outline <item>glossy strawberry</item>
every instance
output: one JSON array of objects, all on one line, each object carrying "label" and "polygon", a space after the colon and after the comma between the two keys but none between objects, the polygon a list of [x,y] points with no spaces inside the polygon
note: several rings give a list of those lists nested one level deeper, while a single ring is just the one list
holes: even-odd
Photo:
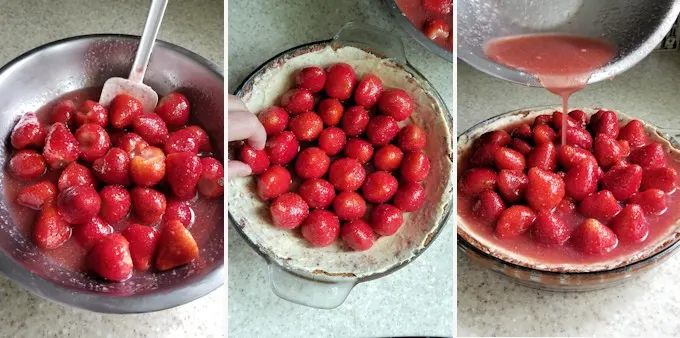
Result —
[{"label": "glossy strawberry", "polygon": [[150,269],[153,263],[154,254],[156,254],[159,237],[157,230],[152,227],[138,224],[130,224],[121,234],[126,238],[129,243],[129,249],[132,262],[135,269],[141,271],[146,271]]},{"label": "glossy strawberry", "polygon": [[438,15],[445,16],[452,12],[452,1],[448,0],[423,0],[422,3],[423,8],[426,12]]},{"label": "glossy strawberry", "polygon": [[528,176],[521,171],[515,170],[508,170],[506,169],[499,172],[497,178],[497,185],[500,193],[504,200],[510,203],[516,203],[523,199],[529,183]]},{"label": "glossy strawberry", "polygon": [[156,269],[163,271],[167,270],[190,263],[199,256],[199,251],[198,246],[190,232],[178,221],[170,221],[165,224],[161,231],[158,242],[158,246],[155,264]]},{"label": "glossy strawberry", "polygon": [[374,155],[373,160],[374,167],[378,170],[389,171],[393,171],[398,170],[400,166],[404,155],[401,149],[393,145],[389,144],[380,148],[376,151]]},{"label": "glossy strawberry", "polygon": [[426,144],[427,136],[422,128],[415,124],[409,124],[400,130],[397,136],[397,143],[400,149],[406,152],[419,150],[424,148]]},{"label": "glossy strawberry", "polygon": [[122,221],[128,214],[131,207],[131,197],[127,189],[120,185],[109,185],[101,189],[99,193],[101,201],[101,207],[99,213],[99,217],[106,222],[110,224],[116,224]]},{"label": "glossy strawberry", "polygon": [[267,136],[271,136],[280,133],[288,127],[289,118],[289,114],[283,108],[276,106],[272,106],[263,110],[258,114],[258,118],[261,123],[265,129]]},{"label": "glossy strawberry", "polygon": [[639,189],[643,191],[649,189],[658,189],[662,190],[667,193],[673,192],[676,188],[677,176],[678,176],[676,170],[672,168],[650,168],[643,171],[642,181]]},{"label": "glossy strawberry", "polygon": [[129,172],[130,166],[130,157],[126,152],[119,148],[109,148],[109,151],[103,156],[93,162],[92,170],[97,178],[101,181],[108,184],[117,184],[126,186],[130,184],[130,176]]},{"label": "glossy strawberry", "polygon": [[259,197],[264,200],[272,199],[288,191],[290,187],[292,179],[290,173],[285,168],[278,165],[273,165],[267,169],[256,179],[257,185],[257,192]]},{"label": "glossy strawberry", "polygon": [[199,147],[198,142],[193,133],[187,128],[176,131],[170,135],[164,145],[164,151],[166,155],[173,154],[171,153],[188,152],[198,154],[199,152]]},{"label": "glossy strawberry", "polygon": [[95,189],[89,186],[73,186],[60,192],[57,198],[57,206],[59,213],[64,220],[71,224],[82,224],[87,222],[99,213],[101,205],[101,200],[99,195]]},{"label": "glossy strawberry", "polygon": [[410,212],[418,210],[424,202],[425,198],[425,190],[420,184],[407,182],[400,184],[398,189],[394,196],[392,204],[404,212]]},{"label": "glossy strawberry", "polygon": [[327,154],[319,148],[315,147],[311,147],[302,151],[298,156],[295,163],[295,170],[299,177],[303,179],[320,178],[326,174],[330,165],[330,160]]},{"label": "glossy strawberry", "polygon": [[589,128],[594,136],[598,136],[601,134],[607,134],[610,138],[615,139],[619,136],[619,126],[618,119],[616,115],[613,111],[600,111],[591,118]]},{"label": "glossy strawberry", "polygon": [[508,169],[511,170],[519,170],[523,171],[526,167],[526,161],[524,155],[514,150],[505,147],[501,147],[496,151],[494,156],[495,160],[495,165],[498,170]]},{"label": "glossy strawberry", "polygon": [[323,209],[329,207],[333,201],[336,195],[333,185],[329,182],[323,179],[315,178],[303,182],[298,189],[298,192],[302,198],[308,205],[310,208],[317,209]]},{"label": "glossy strawberry", "polygon": [[224,175],[224,169],[222,163],[212,157],[204,157],[200,159],[201,167],[201,175],[197,184],[198,191],[205,199],[214,199],[219,198],[224,195],[224,186],[225,182]]},{"label": "glossy strawberry", "polygon": [[327,126],[334,126],[339,124],[344,112],[344,108],[342,104],[339,100],[331,98],[327,98],[320,101],[317,107],[317,111],[323,122]]},{"label": "glossy strawberry", "polygon": [[460,192],[466,195],[474,197],[479,195],[483,190],[494,190],[497,185],[497,173],[491,169],[485,168],[474,168],[467,171],[461,176],[458,185]]},{"label": "glossy strawberry", "polygon": [[401,210],[394,206],[389,204],[380,204],[375,206],[371,212],[370,219],[370,224],[375,232],[383,236],[389,236],[395,234],[403,224],[403,214]]},{"label": "glossy strawberry", "polygon": [[362,192],[366,200],[372,203],[384,203],[390,200],[396,192],[399,184],[396,178],[390,174],[384,171],[377,171],[368,175],[362,187]]},{"label": "glossy strawberry", "polygon": [[383,84],[381,80],[376,76],[372,74],[366,74],[359,82],[354,93],[354,102],[358,105],[362,106],[367,109],[372,108],[378,101],[383,91]]},{"label": "glossy strawberry", "polygon": [[642,146],[646,144],[648,140],[644,128],[643,124],[638,120],[632,120],[622,128],[620,130],[618,138],[620,140],[626,140],[632,148],[636,148]]},{"label": "glossy strawberry", "polygon": [[583,161],[588,161],[597,164],[597,160],[591,152],[585,149],[579,148],[574,147],[569,145],[562,145],[557,150],[557,158],[560,166],[567,170],[569,170],[573,168]]},{"label": "glossy strawberry", "polygon": [[160,99],[154,111],[168,126],[180,127],[185,125],[189,122],[190,104],[187,98],[183,94],[176,92],[171,92]]},{"label": "glossy strawberry", "polygon": [[538,168],[531,168],[528,173],[528,185],[525,195],[525,199],[532,208],[537,211],[549,211],[558,205],[565,195],[565,183],[557,174]]},{"label": "glossy strawberry", "polygon": [[310,112],[314,107],[314,98],[310,90],[303,88],[297,88],[287,91],[289,92],[284,93],[281,99],[281,106],[291,114],[294,115],[300,114],[306,112]]},{"label": "glossy strawberry", "polygon": [[533,148],[532,147],[529,143],[524,140],[516,138],[513,138],[508,146],[509,148],[514,150],[525,156],[530,153]]},{"label": "glossy strawberry", "polygon": [[329,170],[329,181],[333,184],[335,188],[341,191],[354,191],[360,188],[366,177],[366,172],[362,165],[356,159],[346,158],[341,158],[332,163]]},{"label": "glossy strawberry", "polygon": [[43,149],[43,158],[52,170],[58,170],[62,169],[71,163],[77,160],[79,155],[79,145],[77,140],[64,124],[56,123],[51,126],[45,139],[45,145]]},{"label": "glossy strawberry", "polygon": [[8,171],[13,177],[23,181],[29,181],[34,180],[42,176],[46,172],[47,166],[45,161],[39,153],[33,150],[25,149],[26,150],[21,150],[14,154],[11,158],[8,165]]},{"label": "glossy strawberry", "polygon": [[570,117],[578,123],[581,127],[585,127],[588,123],[588,117],[584,111],[580,110],[573,110],[567,115]]},{"label": "glossy strawberry", "polygon": [[390,89],[383,92],[378,102],[378,109],[382,114],[393,117],[397,121],[402,121],[408,118],[414,112],[414,105],[413,100],[407,92],[401,89]]},{"label": "glossy strawberry", "polygon": [[646,169],[650,168],[654,168],[663,167],[666,165],[665,154],[663,147],[659,142],[653,142],[649,144],[635,149],[631,153],[629,158],[631,162],[637,164]]},{"label": "glossy strawberry", "polygon": [[184,227],[189,228],[193,224],[194,218],[194,213],[190,206],[186,202],[172,199],[167,201],[165,214],[163,216],[162,220],[165,224],[171,221],[179,221]]},{"label": "glossy strawberry", "polygon": [[175,153],[167,155],[166,160],[166,179],[174,194],[180,199],[185,200],[193,198],[196,193],[196,188],[201,176],[202,170],[201,161],[195,154],[187,152]]},{"label": "glossy strawberry", "polygon": [[567,144],[576,147],[584,149],[591,149],[592,145],[593,145],[593,141],[592,137],[588,131],[579,127],[569,127],[566,134],[566,138]]},{"label": "glossy strawberry", "polygon": [[133,268],[133,264],[130,253],[129,246],[129,242],[121,234],[111,234],[96,243],[92,248],[87,257],[87,265],[91,270],[101,277],[107,280],[117,282],[126,280],[131,276]]},{"label": "glossy strawberry", "polygon": [[378,115],[370,119],[366,129],[366,135],[368,140],[375,146],[382,146],[391,142],[397,135],[399,131],[399,127],[395,119],[389,116]]},{"label": "glossy strawberry", "polygon": [[571,198],[569,197],[565,197],[558,205],[555,210],[555,214],[559,215],[561,217],[565,217],[566,220],[569,217],[573,217],[577,210],[577,206],[575,201]]},{"label": "glossy strawberry", "polygon": [[318,67],[305,67],[296,75],[295,80],[296,85],[300,88],[304,88],[308,89],[312,93],[316,93],[323,90],[325,83],[327,78],[326,73],[322,68]]},{"label": "glossy strawberry", "polygon": [[600,181],[602,188],[603,189],[611,191],[615,198],[620,201],[624,201],[639,190],[642,180],[642,169],[639,165],[634,165],[618,166],[614,166],[606,172]]},{"label": "glossy strawberry", "polygon": [[478,148],[484,145],[492,144],[500,147],[504,147],[508,145],[511,141],[511,137],[508,133],[503,130],[496,130],[494,131],[488,132],[484,134],[475,142],[474,147]]},{"label": "glossy strawberry", "polygon": [[[45,143],[47,134],[46,130],[38,120],[35,113],[24,113],[19,120],[13,129],[10,138],[11,144],[14,149],[20,150],[26,148],[39,148],[46,144]],[[64,126],[63,122],[55,124],[56,125]]]},{"label": "glossy strawberry", "polygon": [[88,123],[83,125],[75,132],[75,137],[78,142],[81,159],[86,162],[91,162],[105,155],[108,150],[111,146],[111,142],[108,133],[99,124]]},{"label": "glossy strawberry", "polygon": [[629,204],[636,204],[641,206],[645,214],[652,215],[656,215],[663,214],[667,209],[667,204],[666,195],[663,190],[655,189],[650,189],[634,194],[628,201]]},{"label": "glossy strawberry", "polygon": [[359,194],[355,192],[340,192],[334,199],[332,203],[334,212],[340,220],[352,220],[361,218],[365,215],[367,207],[364,198]]},{"label": "glossy strawberry", "polygon": [[346,100],[350,98],[356,85],[357,79],[353,68],[349,65],[345,63],[337,63],[327,68],[327,79],[324,88],[326,93],[329,97],[338,99],[339,100]]},{"label": "glossy strawberry", "polygon": [[62,218],[58,212],[56,205],[52,202],[44,204],[36,219],[35,223],[32,230],[32,240],[40,249],[47,250],[55,249],[61,246],[70,238],[72,230],[68,223]]},{"label": "glossy strawberry", "polygon": [[564,179],[566,196],[568,196],[577,201],[581,201],[589,195],[597,191],[599,178],[597,170],[597,164],[590,161],[582,161],[568,171]]},{"label": "glossy strawberry", "polygon": [[374,150],[373,146],[367,141],[363,139],[359,138],[349,138],[347,141],[343,152],[346,157],[355,159],[361,163],[361,164],[365,164],[369,162],[373,156]]},{"label": "glossy strawberry", "polygon": [[338,217],[331,212],[326,210],[313,210],[303,222],[301,226],[301,232],[304,238],[314,247],[324,247],[330,245],[339,237],[340,229],[340,225]]},{"label": "glossy strawberry", "polygon": [[596,136],[594,143],[594,154],[600,165],[604,167],[608,167],[613,165],[628,155],[625,145],[618,141],[612,138],[607,133],[603,133]]},{"label": "glossy strawberry", "polygon": [[169,136],[168,129],[163,119],[159,116],[152,113],[140,115],[133,120],[132,124],[134,132],[141,136],[148,144],[155,146],[162,146],[167,140]]},{"label": "glossy strawberry", "polygon": [[346,223],[341,227],[340,236],[344,244],[348,247],[356,251],[364,251],[371,248],[375,240],[374,232],[370,225],[366,222],[362,220],[355,220]]},{"label": "glossy strawberry", "polygon": [[622,210],[611,222],[609,226],[614,232],[622,243],[638,243],[643,241],[646,239],[649,232],[649,226],[646,219],[645,219],[643,210],[638,204],[627,204]]},{"label": "glossy strawberry", "polygon": [[512,138],[518,138],[524,140],[533,140],[533,134],[531,126],[528,124],[520,124],[519,126],[515,127],[511,133]]},{"label": "glossy strawberry", "polygon": [[494,144],[482,144],[475,150],[470,160],[470,164],[475,167],[493,167],[495,163],[495,153],[501,146]]},{"label": "glossy strawberry", "polygon": [[122,129],[131,125],[135,119],[143,114],[143,106],[141,102],[132,96],[125,94],[118,94],[111,102],[109,109],[110,110],[109,119],[112,126],[117,129]]},{"label": "glossy strawberry", "polygon": [[151,187],[159,183],[165,176],[166,171],[165,156],[162,150],[152,146],[150,146],[145,148],[136,156],[130,161],[130,177],[135,184],[142,187]]},{"label": "glossy strawberry", "polygon": [[61,100],[54,105],[51,111],[50,116],[50,124],[58,123],[62,123],[68,126],[71,126],[73,122],[74,116],[77,110],[75,104],[72,100]]},{"label": "glossy strawberry", "polygon": [[[550,124],[554,129],[554,130],[561,131],[563,126],[564,115],[562,112],[556,111],[552,113],[552,121],[551,119]],[[575,120],[570,116],[567,116],[566,118],[568,129],[575,128],[581,129],[581,125]]]},{"label": "glossy strawberry", "polygon": [[613,194],[607,190],[601,190],[586,197],[580,204],[579,208],[581,213],[587,217],[595,218],[602,222],[606,222],[610,220],[620,212],[621,208]]},{"label": "glossy strawberry", "polygon": [[104,106],[95,101],[86,100],[82,105],[75,113],[74,119],[77,126],[81,126],[87,124],[94,124],[104,128],[108,125],[109,121],[109,113]]},{"label": "glossy strawberry", "polygon": [[113,142],[114,146],[121,149],[125,152],[131,157],[135,156],[142,150],[149,145],[142,137],[135,133],[130,132],[124,134],[115,142]]},{"label": "glossy strawberry", "polygon": [[596,219],[590,218],[584,221],[572,234],[572,238],[578,250],[583,253],[590,255],[598,255],[603,254],[612,250],[617,246],[618,240],[613,231]]},{"label": "glossy strawberry", "polygon": [[272,218],[273,224],[277,227],[284,229],[293,229],[299,226],[302,222],[309,214],[309,207],[300,195],[293,193],[284,193],[273,200],[269,210]]},{"label": "glossy strawberry", "polygon": [[195,125],[190,125],[183,129],[193,136],[197,146],[200,153],[210,153],[213,151],[209,136],[205,130],[199,126]]},{"label": "glossy strawberry", "polygon": [[495,226],[495,233],[498,238],[503,239],[508,239],[513,238],[527,231],[535,221],[536,213],[531,208],[521,205],[515,205],[506,209],[501,213]]},{"label": "glossy strawberry", "polygon": [[345,111],[343,116],[341,120],[341,127],[347,136],[355,137],[363,133],[368,125],[370,118],[368,113],[363,107],[359,106],[354,106],[349,108]]},{"label": "glossy strawberry", "polygon": [[18,192],[16,201],[19,205],[30,208],[30,209],[39,210],[47,203],[55,203],[57,194],[57,189],[53,183],[49,181],[43,181],[26,186]]},{"label": "glossy strawberry", "polygon": [[530,168],[536,167],[545,170],[550,171],[554,171],[557,167],[557,150],[553,143],[547,142],[535,146],[533,150],[527,155],[527,167]]},{"label": "glossy strawberry", "polygon": [[400,169],[401,179],[408,182],[420,182],[424,180],[429,173],[430,169],[430,162],[427,156],[424,152],[420,151],[416,151],[412,152],[406,153],[402,161]]},{"label": "glossy strawberry", "polygon": [[319,135],[323,129],[323,123],[320,117],[316,113],[312,112],[304,112],[290,119],[289,128],[295,135],[299,141],[311,141],[316,140]]},{"label": "glossy strawberry", "polygon": [[533,130],[533,139],[535,144],[539,145],[545,143],[552,143],[558,138],[558,134],[549,125],[545,124],[540,124],[542,125],[535,126]]},{"label": "glossy strawberry", "polygon": [[490,190],[486,190],[481,193],[476,201],[472,206],[472,212],[480,221],[491,223],[495,222],[506,208],[506,206],[502,198],[495,192]]},{"label": "glossy strawberry", "polygon": [[83,248],[88,249],[92,248],[95,244],[105,237],[112,234],[114,230],[112,226],[108,224],[98,217],[94,217],[89,221],[83,224],[75,226],[73,230],[73,236],[76,240]]},{"label": "glossy strawberry", "polygon": [[451,33],[449,25],[443,19],[437,18],[433,18],[435,19],[428,20],[425,25],[423,32],[430,40],[447,39]]},{"label": "glossy strawberry", "polygon": [[267,153],[264,149],[260,150],[256,150],[256,149],[245,143],[239,150],[238,155],[238,159],[250,167],[253,175],[259,175],[270,166],[270,161]]},{"label": "glossy strawberry", "polygon": [[321,132],[318,138],[318,147],[326,152],[327,155],[332,156],[336,155],[342,151],[346,143],[347,138],[344,131],[342,129],[335,127],[328,127]]},{"label": "glossy strawberry", "polygon": [[541,212],[537,214],[534,224],[531,229],[531,234],[534,240],[545,245],[563,245],[569,238],[570,233],[569,229],[561,219],[552,213]]},{"label": "glossy strawberry", "polygon": [[130,192],[132,207],[137,217],[142,223],[149,224],[154,224],[160,221],[162,216],[165,212],[167,204],[165,196],[163,194],[156,190],[148,188],[135,187]]},{"label": "glossy strawberry", "polygon": [[294,133],[290,131],[284,131],[268,139],[265,146],[267,153],[272,164],[283,165],[290,163],[298,153],[299,145],[298,141]]},{"label": "glossy strawberry", "polygon": [[59,177],[58,182],[58,187],[60,192],[70,187],[75,186],[88,186],[97,189],[97,181],[92,172],[86,167],[76,162],[72,163],[64,169]]}]

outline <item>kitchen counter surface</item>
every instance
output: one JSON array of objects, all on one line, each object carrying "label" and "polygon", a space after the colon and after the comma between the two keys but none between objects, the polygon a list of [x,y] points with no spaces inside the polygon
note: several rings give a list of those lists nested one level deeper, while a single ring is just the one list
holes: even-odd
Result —
[{"label": "kitchen counter surface", "polygon": [[[457,260],[457,293],[458,319],[457,335],[462,336],[641,336],[649,337],[676,336],[680,330],[680,293],[676,284],[680,277],[680,255],[675,255],[651,272],[625,284],[608,289],[583,293],[561,293],[535,290],[514,283],[496,274],[481,268],[459,252]],[[603,107],[619,110],[663,127],[680,129],[680,116],[678,112],[678,100],[680,92],[680,54],[675,52],[653,54],[630,70],[613,80],[591,85],[573,96],[570,107]],[[520,108],[545,105],[560,105],[559,98],[540,88],[530,88],[508,83],[481,73],[459,61],[458,66],[458,133],[489,117]]]},{"label": "kitchen counter surface", "polygon": [[[0,274],[0,337],[190,337],[224,337],[224,328],[226,289],[223,287],[203,298],[189,304],[172,309],[149,314],[129,315],[106,315],[80,310],[49,302],[31,294]],[[148,1],[93,1],[77,0],[61,1],[57,7],[52,2],[35,0],[21,1],[0,0],[0,66],[26,51],[51,41],[72,36],[95,33],[121,33],[141,35],[148,9]],[[223,67],[223,1],[192,0],[188,1],[171,1],[167,8],[159,38],[180,45],[201,55]]]},{"label": "kitchen counter surface", "polygon": [[[279,299],[270,289],[265,261],[254,252],[233,228],[229,228],[228,254],[229,258],[229,337],[302,337],[306,336],[329,337],[436,335],[451,336],[453,311],[452,296],[453,283],[452,270],[452,254],[453,224],[449,224],[428,250],[419,258],[404,268],[386,277],[359,285],[353,290],[344,304],[333,310],[319,310],[308,308]],[[430,80],[442,95],[448,106],[452,108],[452,64],[423,50],[396,26],[382,1],[343,0],[339,1],[316,1],[312,0],[283,2],[238,0],[229,2],[228,53],[229,91],[233,92],[249,73],[261,64],[280,52],[295,46],[314,41],[329,39],[348,21],[364,22],[395,31],[405,43],[407,55],[412,64]]]}]

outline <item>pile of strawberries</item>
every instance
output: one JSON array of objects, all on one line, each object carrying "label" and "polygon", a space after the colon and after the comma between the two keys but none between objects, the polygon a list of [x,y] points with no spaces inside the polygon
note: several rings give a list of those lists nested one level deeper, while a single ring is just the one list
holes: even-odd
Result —
[{"label": "pile of strawberries", "polygon": [[[509,239],[528,233],[536,242],[546,245],[563,245],[568,242],[584,254],[601,254],[613,250],[619,243],[638,243],[645,240],[649,232],[647,217],[664,213],[667,208],[667,195],[676,190],[677,170],[666,166],[666,156],[663,146],[657,142],[649,142],[642,123],[635,119],[621,127],[615,112],[600,110],[590,118],[581,110],[573,110],[566,117],[566,145],[559,145],[565,117],[560,112],[536,117],[532,125],[522,123],[509,133],[503,130],[488,132],[475,142],[469,164],[472,168],[463,173],[459,183],[459,192],[473,199],[472,212],[477,218],[495,224],[495,235],[501,239]],[[575,228],[567,224],[574,220],[585,220],[577,222]]]},{"label": "pile of strawberries", "polygon": [[[28,184],[18,193],[17,202],[21,206],[39,211],[32,232],[33,242],[43,250],[57,249],[72,237],[88,251],[87,266],[91,271],[109,281],[121,281],[130,277],[134,268],[144,272],[154,265],[157,270],[167,270],[190,262],[200,255],[197,245],[188,229],[192,221],[192,211],[186,201],[195,198],[197,189],[203,197],[210,199],[220,198],[223,194],[223,165],[210,155],[211,145],[206,131],[197,126],[189,126],[190,105],[186,97],[179,93],[171,93],[159,101],[154,113],[144,114],[142,105],[137,99],[125,94],[115,97],[108,108],[88,99],[78,108],[72,100],[63,100],[55,104],[45,126],[33,112],[24,114],[11,133],[11,143],[15,151],[8,164],[9,175]],[[123,224],[132,209],[135,222],[116,234],[112,225]],[[60,172],[56,182],[46,177],[48,172]],[[159,189],[168,191],[169,201]]]},{"label": "pile of strawberries", "polygon": [[[406,120],[414,111],[413,99],[402,89],[383,89],[382,81],[374,74],[366,74],[359,82],[352,67],[344,63],[337,63],[325,70],[318,67],[303,68],[296,76],[296,87],[283,94],[279,106],[272,106],[260,112],[259,117],[269,137],[264,150],[258,150],[244,143],[238,154],[239,159],[249,165],[256,176],[258,195],[262,200],[271,200],[270,211],[274,226],[286,229],[301,228],[302,236],[315,247],[328,246],[340,236],[347,247],[357,250],[367,250],[373,245],[376,233],[383,236],[395,234],[403,222],[403,213],[417,210],[424,201],[425,193],[420,183],[429,174],[430,162],[423,150],[426,143],[425,131],[413,123],[400,128],[397,122]],[[292,193],[294,177],[302,182]],[[376,204],[371,211],[368,203]]]}]

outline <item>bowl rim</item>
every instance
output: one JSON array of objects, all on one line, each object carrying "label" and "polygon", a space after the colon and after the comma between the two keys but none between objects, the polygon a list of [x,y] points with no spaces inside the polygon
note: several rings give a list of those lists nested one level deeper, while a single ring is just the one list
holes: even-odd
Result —
[{"label": "bowl rim", "polygon": [[[218,265],[201,277],[194,280],[190,284],[142,294],[124,295],[118,295],[103,293],[77,292],[73,289],[31,273],[21,264],[5,253],[4,250],[0,250],[0,272],[33,294],[54,302],[95,312],[121,314],[144,313],[153,312],[173,308],[191,302],[212,292],[224,284],[224,260]],[[140,41],[140,36],[135,35],[111,33],[112,34],[101,33],[73,36],[46,43],[21,54],[0,67],[0,80],[4,73],[20,62],[40,52],[76,41],[88,40],[115,39],[133,41]],[[223,71],[215,63],[189,50],[175,44],[163,40],[157,39],[156,44],[194,60],[204,66],[216,76],[224,81]]]},{"label": "bowl rim", "polygon": [[[633,270],[638,267],[653,263],[672,253],[680,247],[680,239],[676,239],[673,243],[653,254],[640,260],[636,261],[611,269],[594,271],[578,272],[566,272],[550,271],[533,268],[506,261],[500,258],[487,253],[477,247],[468,241],[457,230],[457,248],[465,252],[470,251],[485,259],[492,261],[497,266],[506,266],[515,270],[519,270],[531,273],[559,277],[583,277],[602,276],[612,274],[624,273]],[[540,105],[524,108],[516,109],[490,117],[475,124],[464,131],[457,136],[457,141],[464,137],[468,137],[468,135],[477,129],[489,123],[510,115],[526,111],[532,112],[557,107],[554,105]],[[662,129],[657,126],[650,123],[650,125],[658,129]],[[678,142],[674,138],[673,142]],[[458,230],[458,220],[456,226]]]},{"label": "bowl rim", "polygon": [[[413,261],[421,255],[431,246],[434,241],[449,224],[453,213],[453,201],[451,201],[431,236],[427,244],[415,252],[413,256],[408,259],[397,264],[384,271],[357,278],[358,277],[351,277],[357,284],[363,282],[374,280],[388,275],[401,269]],[[244,89],[248,88],[258,75],[280,59],[296,51],[315,46],[333,46],[338,41],[334,39],[327,39],[310,42],[289,48],[279,53],[265,61],[248,75],[234,91],[234,95],[239,96]],[[291,268],[283,266],[276,260],[272,259],[257,245],[251,241],[238,225],[232,214],[228,210],[228,218],[229,224],[233,227],[252,249],[256,251],[268,264],[273,264],[285,271],[304,279],[312,281],[320,281],[317,279],[311,278]],[[404,68],[406,71],[424,81],[433,89],[432,93],[435,99],[438,100],[445,114],[445,123],[450,129],[454,125],[450,111],[434,86],[416,69],[407,60],[404,64],[394,59],[390,59]],[[447,190],[453,193],[453,177],[450,186]],[[383,57],[378,52],[376,55]],[[364,50],[364,48],[356,47]]]}]

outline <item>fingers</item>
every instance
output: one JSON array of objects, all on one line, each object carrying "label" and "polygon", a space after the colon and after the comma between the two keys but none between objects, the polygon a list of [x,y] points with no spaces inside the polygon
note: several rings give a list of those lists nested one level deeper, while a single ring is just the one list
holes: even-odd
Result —
[{"label": "fingers", "polygon": [[260,150],[264,148],[266,141],[266,131],[255,115],[248,111],[248,110],[241,100],[234,96],[229,96],[228,103],[228,141],[243,140],[247,140],[250,145],[254,148]]},{"label": "fingers", "polygon": [[229,179],[236,177],[241,177],[248,176],[252,174],[252,171],[250,167],[246,164],[242,162],[238,161],[229,160],[228,163],[228,175]]}]

